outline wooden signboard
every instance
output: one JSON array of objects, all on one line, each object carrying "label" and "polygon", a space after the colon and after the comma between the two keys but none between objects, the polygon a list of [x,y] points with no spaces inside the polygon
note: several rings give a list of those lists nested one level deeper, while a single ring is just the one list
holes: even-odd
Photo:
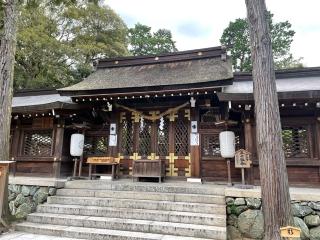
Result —
[{"label": "wooden signboard", "polygon": [[114,163],[115,161],[114,157],[88,157],[87,162],[88,163],[93,163],[91,164],[100,163]]},{"label": "wooden signboard", "polygon": [[288,238],[291,239],[296,238],[300,238],[300,236],[301,230],[298,228],[290,226],[286,226],[288,227],[284,227],[280,228],[280,236],[284,238]]},{"label": "wooden signboard", "polygon": [[251,153],[243,149],[241,149],[235,152],[235,168],[241,168],[242,186],[243,188],[245,184],[244,168],[250,168],[251,166],[252,161],[251,160]]},{"label": "wooden signboard", "polygon": [[252,162],[251,159],[251,153],[243,149],[241,149],[235,152],[235,168],[250,168]]}]

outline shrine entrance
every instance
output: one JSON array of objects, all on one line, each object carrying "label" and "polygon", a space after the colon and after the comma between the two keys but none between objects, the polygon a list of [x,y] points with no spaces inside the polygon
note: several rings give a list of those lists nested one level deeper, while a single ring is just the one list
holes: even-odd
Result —
[{"label": "shrine entrance", "polygon": [[177,177],[187,177],[191,175],[190,152],[189,148],[190,124],[190,110],[185,108],[161,117],[143,117],[146,116],[159,116],[160,111],[136,112],[125,111],[120,113],[119,118],[119,141],[118,156],[122,165],[122,172],[127,175],[132,175],[132,161],[144,159],[154,160],[161,159],[166,162],[166,176]]},{"label": "shrine entrance", "polygon": [[225,180],[226,176],[227,176],[226,163],[225,159],[221,157],[220,149],[219,136],[220,130],[216,129],[209,129],[211,130],[204,131],[200,134],[201,138],[200,150],[200,154],[201,162],[200,161],[201,169],[201,176],[207,179],[221,181]]},{"label": "shrine entrance", "polygon": [[[226,182],[228,176],[226,158],[221,157],[219,137],[220,132],[224,130],[220,128],[214,128],[212,129],[208,129],[204,130],[204,129],[200,131],[200,155],[201,177],[210,181],[219,181]],[[240,132],[234,129],[236,136],[235,142],[236,146],[236,149],[240,149],[241,143],[241,137]],[[239,171],[236,170],[234,166],[234,161],[232,158],[231,163],[231,168],[232,176],[239,179]]]}]

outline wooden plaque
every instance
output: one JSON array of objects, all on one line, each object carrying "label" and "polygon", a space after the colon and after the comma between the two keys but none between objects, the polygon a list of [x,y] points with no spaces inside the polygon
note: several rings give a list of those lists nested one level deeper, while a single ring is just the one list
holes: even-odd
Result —
[{"label": "wooden plaque", "polygon": [[114,157],[88,157],[87,162],[88,163],[114,163],[115,161]]},{"label": "wooden plaque", "polygon": [[288,227],[284,227],[280,228],[280,233],[281,237],[290,238],[300,238],[300,236],[301,230],[298,228],[290,226],[286,226]]},{"label": "wooden plaque", "polygon": [[241,150],[236,151],[235,156],[235,168],[250,168],[251,166],[252,161],[251,160],[251,153],[243,149],[239,149]]}]

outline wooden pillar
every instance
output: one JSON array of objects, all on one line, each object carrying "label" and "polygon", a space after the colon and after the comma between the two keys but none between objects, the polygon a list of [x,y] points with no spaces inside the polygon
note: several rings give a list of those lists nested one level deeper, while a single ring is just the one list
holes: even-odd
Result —
[{"label": "wooden pillar", "polygon": [[174,121],[175,121],[174,117],[172,118],[170,118],[169,125],[169,154],[175,152],[175,146],[174,144],[175,140],[174,142],[175,134]]},{"label": "wooden pillar", "polygon": [[[191,167],[191,177],[199,178],[200,176],[200,145],[196,146],[192,146],[190,145]],[[192,108],[191,109],[191,121],[197,121],[198,128],[199,130],[199,119],[198,108],[194,107]]]},{"label": "wooden pillar", "polygon": [[[120,130],[120,113],[113,110],[111,113],[109,128],[111,123],[115,123],[116,125],[117,142],[117,146],[109,146],[109,150],[108,155],[114,157],[118,157],[119,142]],[[108,129],[109,131],[109,138],[111,133],[110,130],[110,129]],[[109,145],[109,141],[107,144]]]},{"label": "wooden pillar", "polygon": [[[245,118],[244,127],[245,145],[245,149],[251,153],[253,153],[253,136],[251,119],[249,118]],[[252,164],[252,167],[249,169],[247,169],[247,180],[249,184],[254,184],[254,168]]]},{"label": "wooden pillar", "polygon": [[[317,147],[316,152],[316,156],[317,154],[318,161],[320,161],[320,110],[317,110],[316,113],[316,127],[315,140],[316,138],[315,146]],[[319,178],[320,176],[320,168],[319,166],[318,172]]]},{"label": "wooden pillar", "polygon": [[133,153],[138,153],[139,149],[139,135],[140,123],[141,125],[140,120],[140,115],[137,113],[132,113],[133,125],[133,130],[134,128],[133,134],[134,132],[133,139]]},{"label": "wooden pillar", "polygon": [[[11,160],[16,161],[17,157],[19,155],[20,145],[21,147],[20,140],[21,132],[20,127],[21,125],[20,120],[17,120],[15,125],[14,126],[12,138],[11,149]],[[15,175],[16,174],[17,162],[13,163],[15,164],[11,164],[10,169],[11,167],[11,174]]]},{"label": "wooden pillar", "polygon": [[54,138],[53,138],[55,142],[54,143],[53,154],[54,158],[53,167],[53,177],[58,178],[60,177],[61,163],[63,155],[64,135],[64,119],[58,119],[58,123],[54,128]]}]

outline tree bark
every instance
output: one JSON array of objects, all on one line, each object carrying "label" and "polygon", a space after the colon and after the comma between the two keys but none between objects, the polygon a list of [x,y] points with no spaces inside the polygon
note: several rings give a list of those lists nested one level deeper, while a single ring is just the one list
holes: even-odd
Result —
[{"label": "tree bark", "polygon": [[[16,22],[17,18],[16,11],[16,0],[8,0],[3,2],[4,6],[4,23],[3,34],[1,39],[0,52],[0,118],[0,160],[9,160],[10,136],[11,114],[12,108],[13,82],[14,62],[15,58],[16,40]],[[7,213],[8,204],[7,203],[7,196],[4,196],[3,213]],[[6,183],[6,189],[9,184]],[[4,191],[7,193],[7,189]]]},{"label": "tree bark", "polygon": [[290,198],[287,173],[284,153],[282,148],[283,144],[281,130],[281,126],[277,93],[270,33],[266,18],[267,14],[266,6],[264,0],[246,0],[248,22],[250,35],[253,70],[253,82],[255,105],[256,128],[257,140],[257,149],[259,161],[261,189],[262,195],[264,219],[265,235],[264,239],[268,240],[272,239],[274,240],[281,239],[280,234],[280,227],[294,224],[291,211]]}]

